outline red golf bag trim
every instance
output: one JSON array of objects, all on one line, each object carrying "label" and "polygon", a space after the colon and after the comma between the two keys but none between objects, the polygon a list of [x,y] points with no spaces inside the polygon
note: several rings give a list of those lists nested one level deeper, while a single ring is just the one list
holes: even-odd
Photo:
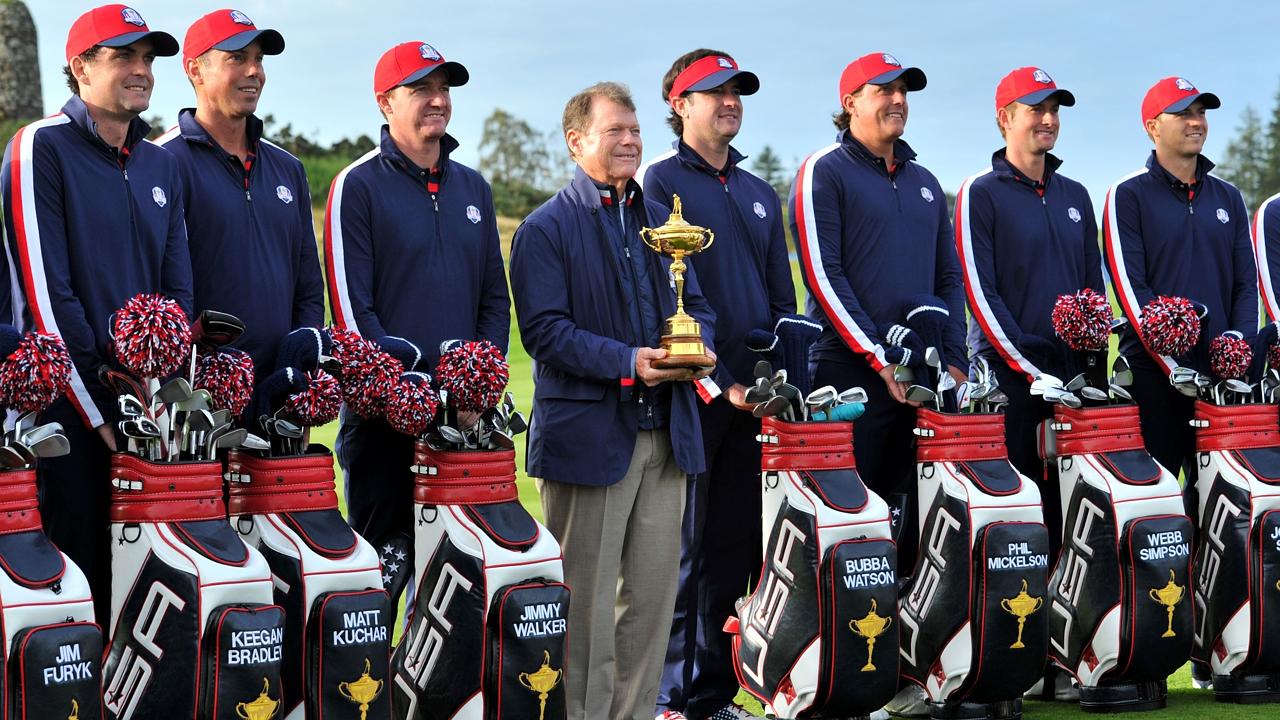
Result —
[{"label": "red golf bag trim", "polygon": [[227,518],[222,491],[222,462],[189,462],[161,463],[151,462],[132,454],[114,453],[111,458],[110,472],[112,481],[110,521],[114,523],[166,523],[223,519]]},{"label": "red golf bag trim", "polygon": [[1271,447],[1280,445],[1280,416],[1274,404],[1217,405],[1198,400],[1195,404],[1195,417],[1198,427],[1196,433],[1196,450],[1200,452]]},{"label": "red golf bag trim", "polygon": [[927,432],[919,433],[917,448],[917,462],[939,462],[993,460],[1006,459],[1004,415],[995,413],[947,414],[921,408],[917,412],[917,428]]},{"label": "red golf bag trim", "polygon": [[229,485],[229,511],[231,515],[272,514],[318,510],[336,510],[338,506],[334,483],[333,456],[327,452],[290,457],[269,458],[232,449],[227,456],[227,471],[229,476],[239,475]]},{"label": "red golf bag trim", "polygon": [[415,444],[415,471],[414,502],[432,505],[464,505],[493,504],[518,500],[518,492],[515,483],[515,450],[476,452],[436,451],[424,442],[420,441]]},{"label": "red golf bag trim", "polygon": [[1072,409],[1059,406],[1055,410],[1055,422],[1062,429],[1057,429],[1057,455],[1061,457],[1067,456],[1136,450],[1146,450],[1141,434],[1139,413],[1136,405],[1113,406]]},{"label": "red golf bag trim", "polygon": [[852,426],[850,422],[794,423],[785,422],[772,417],[764,417],[762,421],[762,437],[773,438],[762,443],[762,469],[766,471],[830,470],[845,469],[855,469]]},{"label": "red golf bag trim", "polygon": [[32,468],[0,472],[0,534],[42,530],[42,521],[38,506],[38,492],[36,482],[36,471]]}]

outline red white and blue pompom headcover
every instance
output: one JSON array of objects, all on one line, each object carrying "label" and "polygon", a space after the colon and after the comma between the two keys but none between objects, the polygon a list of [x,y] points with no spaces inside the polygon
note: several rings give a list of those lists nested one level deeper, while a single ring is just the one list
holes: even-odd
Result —
[{"label": "red white and blue pompom headcover", "polygon": [[1171,356],[1184,356],[1197,344],[1201,328],[1200,318],[1193,303],[1186,298],[1173,296],[1159,296],[1146,304],[1142,309],[1141,328],[1143,338],[1149,348],[1157,354]]},{"label": "red white and blue pompom headcover", "polygon": [[377,344],[364,338],[352,330],[332,326],[329,330],[334,358],[340,366],[339,377],[343,400],[353,411],[366,418],[384,415],[386,396],[403,371],[403,365],[392,356],[380,349]]},{"label": "red white and blue pompom headcover", "polygon": [[1085,288],[1075,293],[1060,295],[1055,303],[1051,316],[1052,325],[1056,334],[1074,351],[1094,351],[1106,348],[1114,315],[1112,308],[1106,297],[1089,288]]},{"label": "red white and blue pompom headcover", "polygon": [[43,410],[66,391],[70,381],[72,362],[63,340],[55,335],[32,332],[22,336],[15,349],[0,361],[0,404],[19,413],[25,413]]},{"label": "red white and blue pompom headcover", "polygon": [[131,298],[113,317],[111,330],[116,356],[125,368],[138,376],[152,378],[164,377],[178,370],[189,356],[191,339],[190,325],[185,313],[176,301],[159,294],[142,293]]},{"label": "red white and blue pompom headcover", "polygon": [[252,397],[255,377],[253,359],[246,353],[237,349],[220,348],[212,352],[204,353],[198,358],[195,379],[195,387],[207,390],[210,394],[212,403],[215,408],[228,409],[234,417],[240,416]]},{"label": "red white and blue pompom headcover", "polygon": [[443,345],[436,376],[440,389],[448,394],[448,402],[451,407],[462,412],[482,412],[496,406],[500,399],[509,379],[509,367],[504,355],[497,346],[486,340],[476,341],[450,342]]},{"label": "red white and blue pompom headcover", "polygon": [[423,435],[431,427],[439,408],[439,399],[431,385],[431,379],[429,375],[419,372],[405,372],[392,387],[387,398],[385,416],[391,427],[399,432],[416,437]]},{"label": "red white and blue pompom headcover", "polygon": [[1252,349],[1248,341],[1244,340],[1238,332],[1230,331],[1213,339],[1209,348],[1209,354],[1211,369],[1214,375],[1224,379],[1239,379],[1246,376],[1252,363],[1253,355]]},{"label": "red white and blue pompom headcover", "polygon": [[337,418],[342,402],[342,392],[338,380],[329,373],[323,370],[306,371],[302,376],[305,388],[288,396],[284,407],[288,413],[299,420],[302,425],[312,427],[326,424]]}]

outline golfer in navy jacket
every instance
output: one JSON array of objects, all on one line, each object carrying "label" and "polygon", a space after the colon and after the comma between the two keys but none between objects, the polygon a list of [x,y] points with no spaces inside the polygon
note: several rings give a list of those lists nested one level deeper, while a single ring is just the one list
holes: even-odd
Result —
[{"label": "golfer in navy jacket", "polygon": [[[790,198],[790,220],[802,263],[804,281],[809,291],[808,313],[825,326],[811,353],[815,386],[863,387],[869,395],[866,413],[854,425],[854,450],[860,475],[896,508],[903,508],[914,484],[913,430],[916,410],[905,401],[906,384],[893,380],[894,367],[886,356],[887,338],[901,333],[890,329],[906,321],[907,304],[917,295],[933,295],[944,300],[949,316],[940,352],[949,372],[959,381],[968,376],[964,339],[964,295],[945,195],[934,176],[914,160],[915,154],[902,138],[908,115],[908,93],[924,89],[927,80],[921,69],[902,66],[891,54],[875,52],[847,65],[838,84],[842,111],[836,115],[837,142],[809,155],[799,170]],[[912,567],[913,528],[901,535],[900,567]]]},{"label": "golfer in navy jacket", "polygon": [[324,324],[323,285],[312,222],[311,205],[305,171],[297,158],[262,137],[263,123],[254,113],[266,80],[264,56],[282,53],[285,41],[276,30],[258,29],[243,12],[223,9],[202,16],[187,30],[183,50],[184,69],[196,92],[196,107],[181,110],[178,125],[157,141],[178,159],[182,174],[196,313],[208,309],[231,313],[245,322],[246,330],[234,345],[251,354],[260,378],[272,373],[279,341],[294,328]]},{"label": "golfer in navy jacket", "polygon": [[685,220],[715,232],[715,244],[688,260],[698,272],[701,289],[717,316],[715,336],[719,362],[713,376],[723,394],[699,406],[708,472],[691,477],[684,516],[681,584],[656,712],[658,717],[720,720],[748,716],[734,701],[740,687],[733,669],[730,636],[720,630],[746,588],[752,587],[760,567],[761,525],[746,520],[761,515],[758,479],[760,469],[759,422],[743,397],[757,357],[745,347],[745,335],[754,328],[772,328],[777,317],[795,312],[795,300],[779,199],[773,187],[740,166],[744,157],[730,145],[742,125],[743,96],[755,93],[760,81],[723,52],[701,48],[680,56],[665,75],[662,98],[672,107],[667,121],[678,136],[671,149],[646,165],[638,175],[647,197],[668,206],[674,193],[682,199]]},{"label": "golfer in navy jacket", "polygon": [[21,128],[6,148],[0,182],[14,306],[13,319],[17,326],[62,336],[74,362],[69,394],[42,414],[42,422],[60,421],[71,444],[71,454],[39,462],[41,512],[46,533],[85,573],[93,590],[98,621],[108,622],[110,603],[110,549],[108,540],[109,452],[115,449],[115,396],[97,380],[111,343],[109,317],[137,292],[162,292],[191,312],[191,279],[182,203],[182,187],[176,163],[170,155],[144,139],[150,128],[137,116],[148,108],[154,81],[152,59],[177,54],[178,44],[170,34],[150,30],[136,10],[122,5],[107,5],[84,13],[71,27],[66,46],[68,84],[74,94],[58,114]]},{"label": "golfer in navy jacket", "polygon": [[1259,289],[1263,307],[1268,319],[1273,322],[1280,320],[1280,299],[1277,295],[1277,288],[1280,288],[1280,279],[1277,275],[1280,271],[1280,201],[1280,192],[1269,197],[1260,204],[1254,216],[1252,232],[1255,259],[1259,273]]},{"label": "golfer in navy jacket", "polygon": [[[430,45],[415,40],[395,46],[382,55],[375,70],[374,92],[385,119],[379,146],[339,172],[332,184],[325,223],[326,265],[333,322],[374,340],[390,335],[410,340],[423,352],[418,367],[433,373],[442,340],[488,340],[507,351],[510,310],[490,187],[477,172],[449,158],[458,143],[445,131],[451,114],[450,89],[465,84],[470,76],[461,64],[447,60]],[[382,553],[385,581],[394,598],[404,586],[412,570],[412,437],[396,432],[382,418],[362,418],[345,407],[335,451],[344,470],[350,523]]]},{"label": "golfer in navy jacket", "polygon": [[[633,102],[625,86],[601,82],[571,98],[562,121],[567,145],[578,168],[571,183],[532,213],[517,231],[512,249],[511,280],[522,340],[535,365],[535,398],[527,461],[529,475],[538,478],[546,524],[562,545],[566,583],[572,588],[565,683],[571,720],[649,720],[652,716],[677,583],[685,475],[704,471],[702,435],[691,381],[706,373],[652,366],[666,351],[656,348],[663,320],[674,312],[676,302],[669,260],[643,246],[638,229],[661,225],[669,216],[663,205],[647,200],[634,178],[643,148]],[[694,269],[689,268],[685,288],[685,309],[700,321],[709,350],[715,319],[701,294]]]},{"label": "golfer in navy jacket", "polygon": [[[1145,131],[1156,145],[1144,168],[1124,177],[1109,189],[1104,210],[1104,241],[1106,256],[1116,295],[1130,324],[1121,339],[1120,352],[1130,359],[1135,377],[1131,392],[1139,407],[1145,445],[1158,462],[1175,474],[1181,469],[1186,470],[1188,491],[1194,488],[1194,435],[1189,423],[1194,413],[1194,400],[1177,392],[1166,377],[1179,364],[1210,374],[1207,349],[1212,339],[1231,329],[1252,340],[1258,325],[1257,276],[1249,230],[1249,219],[1239,189],[1210,173],[1214,164],[1200,153],[1208,133],[1207,110],[1220,107],[1220,100],[1213,93],[1203,93],[1183,77],[1169,77],[1158,82],[1148,91],[1141,106]],[[1201,323],[1200,340],[1188,357],[1172,358],[1148,350],[1141,333],[1141,312],[1146,303],[1160,295],[1185,297],[1208,308],[1207,321]]]}]

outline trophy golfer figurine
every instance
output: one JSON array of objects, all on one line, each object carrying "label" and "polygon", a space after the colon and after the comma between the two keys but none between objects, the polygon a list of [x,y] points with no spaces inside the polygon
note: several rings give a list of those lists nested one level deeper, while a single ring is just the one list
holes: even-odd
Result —
[{"label": "trophy golfer figurine", "polygon": [[702,339],[700,324],[684,311],[683,298],[685,264],[684,257],[706,250],[714,242],[714,233],[709,229],[689,224],[682,218],[682,204],[678,195],[673,195],[673,208],[668,221],[658,228],[642,228],[640,232],[641,240],[654,251],[668,255],[672,258],[671,273],[674,279],[677,298],[677,312],[665,320],[660,345],[669,352],[667,357],[653,362],[654,368],[711,367],[716,363],[707,355]]}]

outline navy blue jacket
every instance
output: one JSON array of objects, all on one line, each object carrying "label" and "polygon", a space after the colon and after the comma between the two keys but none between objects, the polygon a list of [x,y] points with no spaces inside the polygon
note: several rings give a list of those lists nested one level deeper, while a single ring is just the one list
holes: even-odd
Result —
[{"label": "navy blue jacket", "polygon": [[992,155],[992,166],[966,180],[957,194],[955,234],[957,252],[962,268],[972,316],[969,327],[969,351],[1006,362],[1013,370],[1033,379],[1042,371],[1018,351],[1017,344],[1023,332],[1049,339],[1055,338],[1051,316],[1057,296],[1090,288],[1105,296],[1096,222],[1088,192],[1081,184],[1056,173],[1062,161],[1050,154],[1046,156],[1044,179],[1037,184],[1009,163],[1003,148]]},{"label": "navy blue jacket", "polygon": [[879,328],[904,321],[905,302],[924,293],[944,299],[950,315],[942,349],[946,364],[962,368],[966,365],[964,292],[945,195],[934,175],[914,161],[915,153],[901,139],[894,144],[895,166],[893,173],[845,130],[839,133],[836,142],[808,156],[800,168],[789,200],[790,220],[802,264],[803,277],[809,293],[807,313],[825,327],[810,355],[813,360],[851,361],[860,356],[877,371],[886,365]]},{"label": "navy blue jacket", "polygon": [[433,193],[429,186],[429,169],[415,167],[398,149],[384,125],[380,145],[341,171],[332,184],[325,224],[326,265],[333,322],[373,339],[386,335],[402,336],[421,347],[428,367],[435,370],[441,341],[455,338],[489,340],[506,352],[510,325],[510,308],[491,189],[478,172],[448,158],[458,142],[448,135],[442,138],[438,189]]},{"label": "navy blue jacket", "polygon": [[[1153,151],[1144,168],[1123,178],[1108,190],[1103,219],[1104,245],[1108,267],[1117,297],[1130,324],[1121,337],[1120,350],[1136,366],[1159,367],[1167,373],[1178,363],[1209,373],[1208,344],[1227,329],[1239,331],[1248,339],[1256,334],[1258,321],[1256,268],[1249,231],[1249,218],[1240,192],[1235,186],[1209,173],[1214,164],[1202,156],[1198,160],[1195,186],[1191,189],[1160,166]],[[1147,351],[1137,331],[1142,307],[1158,295],[1182,296],[1208,307],[1208,323],[1202,323],[1200,339],[1190,357],[1175,359]]]},{"label": "navy blue jacket", "polygon": [[716,311],[715,342],[718,364],[712,377],[722,389],[736,383],[747,385],[753,383],[753,367],[759,357],[745,347],[745,335],[754,328],[772,329],[777,316],[795,313],[795,289],[792,281],[780,204],[775,190],[767,183],[739,166],[744,157],[731,147],[727,168],[714,168],[681,140],[674,141],[673,150],[663,153],[642,168],[637,176],[649,198],[670,208],[673,193],[681,196],[684,218],[690,223],[711,229],[716,234],[711,248],[686,260],[697,270],[701,289],[711,307]]},{"label": "navy blue jacket", "polygon": [[[635,350],[645,342],[637,337],[629,306],[635,300],[624,293],[621,277],[624,270],[611,247],[601,215],[605,210],[594,182],[579,167],[572,182],[527,217],[514,236],[511,260],[511,283],[523,344],[534,361],[534,412],[528,440],[527,467],[529,475],[557,482],[601,486],[619,482],[630,465],[640,421],[640,404],[633,398]],[[669,422],[670,439],[677,464],[689,474],[704,472],[705,465],[700,423],[695,406],[693,383],[673,383]],[[713,348],[715,317],[702,295],[694,270],[686,271],[685,310],[701,322],[704,341]],[[676,302],[669,257],[649,252],[650,279],[659,283],[656,293],[663,319],[674,313]],[[643,192],[632,205],[633,214],[653,228],[666,221],[670,212],[661,204],[644,199]]]},{"label": "navy blue jacket", "polygon": [[1280,198],[1280,194],[1276,194],[1263,201],[1255,214],[1252,231],[1253,247],[1259,278],[1259,287],[1264,310],[1271,321],[1280,320],[1280,298],[1276,296],[1277,285],[1277,273],[1280,273],[1280,203],[1275,202]]},{"label": "navy blue jacket", "polygon": [[239,158],[223,149],[196,120],[194,109],[181,110],[178,125],[156,141],[177,159],[184,188],[183,199],[193,274],[195,312],[210,309],[231,313],[245,322],[246,330],[234,345],[252,356],[261,378],[272,371],[279,342],[291,330],[305,326],[320,326],[324,323],[323,284],[312,223],[312,209],[305,171],[300,160],[262,137],[262,122],[253,115],[246,120],[251,159],[247,172]]},{"label": "navy blue jacket", "polygon": [[145,138],[150,128],[138,118],[130,124],[123,152],[102,141],[84,103],[74,95],[57,114],[21,128],[6,148],[0,180],[9,255],[15,265],[10,267],[12,317],[18,326],[61,335],[75,364],[68,395],[87,425],[95,428],[114,417],[115,396],[97,381],[97,372],[111,348],[109,316],[140,292],[160,292],[176,300],[188,314],[192,309],[191,275],[182,202],[183,188],[175,159]]}]

